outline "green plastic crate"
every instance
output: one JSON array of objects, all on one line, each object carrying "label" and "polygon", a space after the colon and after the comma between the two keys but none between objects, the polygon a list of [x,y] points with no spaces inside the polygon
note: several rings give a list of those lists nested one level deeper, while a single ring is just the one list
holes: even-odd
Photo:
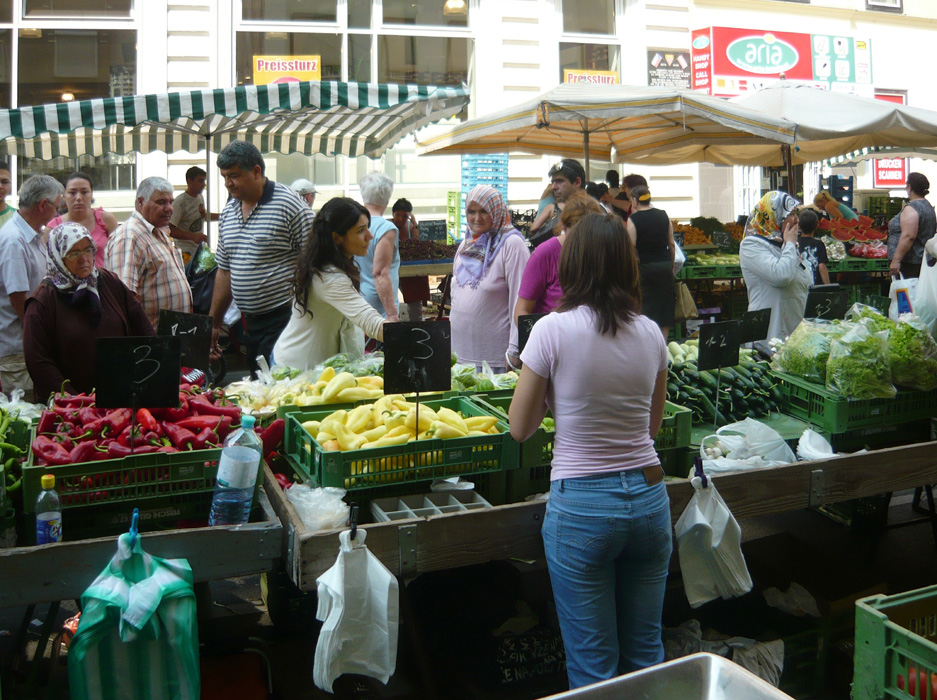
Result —
[{"label": "green plastic crate", "polygon": [[928,441],[931,439],[931,422],[928,418],[887,425],[883,425],[861,428],[827,436],[834,450],[838,452],[853,452],[864,448],[877,449],[899,446]]},{"label": "green plastic crate", "polygon": [[894,424],[937,416],[937,392],[899,390],[894,399],[847,400],[840,395],[826,390],[823,386],[783,372],[771,371],[779,380],[778,385],[785,399],[783,411],[824,429],[831,434],[843,433],[859,428]]},{"label": "green plastic crate", "polygon": [[[881,698],[912,700],[916,697],[934,700],[934,687],[937,683],[937,621],[937,585],[889,596],[879,595],[861,599],[856,602],[856,636],[852,700],[877,700]],[[911,668],[915,669],[915,696],[909,692],[908,678]],[[921,694],[917,681],[924,671],[926,694]]]},{"label": "green plastic crate", "polygon": [[60,496],[63,512],[71,509],[108,503],[120,503],[125,508],[130,501],[195,493],[213,493],[221,448],[187,452],[145,454],[118,459],[59,466],[41,466],[26,464],[23,469],[24,511],[33,514],[36,499],[41,490],[41,476],[52,473],[56,478],[56,490]]},{"label": "green plastic crate", "polygon": [[[332,414],[331,410],[288,413],[284,445],[286,454],[314,481],[321,486],[333,486],[352,491],[405,482],[413,482],[503,470],[517,466],[516,444],[509,438],[507,422],[499,421],[502,433],[488,436],[413,441],[403,445],[379,448],[326,452],[301,425],[307,420],[321,420]],[[434,409],[444,406],[468,416],[493,415],[467,397],[458,396],[420,403]]]},{"label": "green plastic crate", "polygon": [[719,277],[720,266],[712,265],[685,265],[681,270],[678,279],[715,279]]}]

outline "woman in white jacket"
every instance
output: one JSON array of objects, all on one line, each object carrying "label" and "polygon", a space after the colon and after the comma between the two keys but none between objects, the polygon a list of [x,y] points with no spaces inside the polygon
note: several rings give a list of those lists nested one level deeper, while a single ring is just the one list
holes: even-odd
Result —
[{"label": "woman in white jacket", "polygon": [[332,198],[318,213],[300,255],[292,289],[294,300],[291,318],[275,345],[273,354],[275,363],[301,369],[310,369],[329,357],[341,351],[358,358],[364,354],[364,334],[382,341],[384,318],[360,295],[360,272],[354,256],[366,254],[372,236],[369,230],[370,214],[364,206],[349,198]]},{"label": "woman in white jacket", "polygon": [[772,191],[763,196],[746,222],[745,235],[740,246],[740,263],[749,298],[748,311],[768,308],[772,310],[767,338],[786,338],[803,319],[808,290],[812,280],[811,273],[802,263],[797,244],[798,225],[796,211],[800,203],[788,194],[780,191]]}]

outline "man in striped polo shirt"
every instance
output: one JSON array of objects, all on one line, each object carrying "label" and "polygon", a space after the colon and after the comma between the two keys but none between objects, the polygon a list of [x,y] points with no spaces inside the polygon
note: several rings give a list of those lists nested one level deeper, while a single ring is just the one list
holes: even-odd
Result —
[{"label": "man in striped polo shirt", "polygon": [[259,150],[249,142],[233,141],[220,152],[216,161],[230,196],[219,217],[220,239],[215,253],[218,267],[210,313],[213,319],[212,357],[220,356],[218,337],[225,313],[233,299],[245,318],[247,334],[246,343],[249,368],[253,374],[258,368],[256,359],[259,354],[269,360],[275,343],[291,316],[291,285],[300,251],[312,224],[312,212],[301,198],[289,188],[265,177],[265,163]]}]

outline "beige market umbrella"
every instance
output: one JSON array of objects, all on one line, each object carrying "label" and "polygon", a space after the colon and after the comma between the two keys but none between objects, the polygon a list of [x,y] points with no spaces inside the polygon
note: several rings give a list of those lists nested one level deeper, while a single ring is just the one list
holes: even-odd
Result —
[{"label": "beige market umbrella", "polygon": [[564,84],[528,102],[430,134],[417,135],[418,154],[527,152],[585,159],[586,168],[591,158],[617,162],[639,162],[646,156],[678,150],[685,154],[683,162],[706,161],[708,149],[732,146],[741,149],[762,146],[774,148],[794,141],[794,125],[776,116],[761,113],[700,93],[659,88],[613,85]]}]

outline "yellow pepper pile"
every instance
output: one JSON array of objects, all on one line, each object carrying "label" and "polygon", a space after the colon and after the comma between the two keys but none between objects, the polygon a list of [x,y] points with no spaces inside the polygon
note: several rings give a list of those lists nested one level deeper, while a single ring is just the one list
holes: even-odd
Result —
[{"label": "yellow pepper pile", "polygon": [[405,401],[400,394],[380,397],[374,404],[363,405],[353,409],[335,411],[321,421],[308,420],[301,426],[327,451],[345,451],[402,445],[414,440],[441,439],[499,434],[498,418],[493,416],[465,416],[449,408],[441,407],[435,410],[424,404],[420,405],[418,413],[415,403]]},{"label": "yellow pepper pile", "polygon": [[383,378],[379,376],[366,376],[356,377],[347,371],[336,374],[334,368],[328,367],[322,373],[317,381],[313,384],[308,385],[307,390],[295,396],[294,401],[295,405],[306,406],[334,403],[343,403],[374,399],[383,397]]}]

